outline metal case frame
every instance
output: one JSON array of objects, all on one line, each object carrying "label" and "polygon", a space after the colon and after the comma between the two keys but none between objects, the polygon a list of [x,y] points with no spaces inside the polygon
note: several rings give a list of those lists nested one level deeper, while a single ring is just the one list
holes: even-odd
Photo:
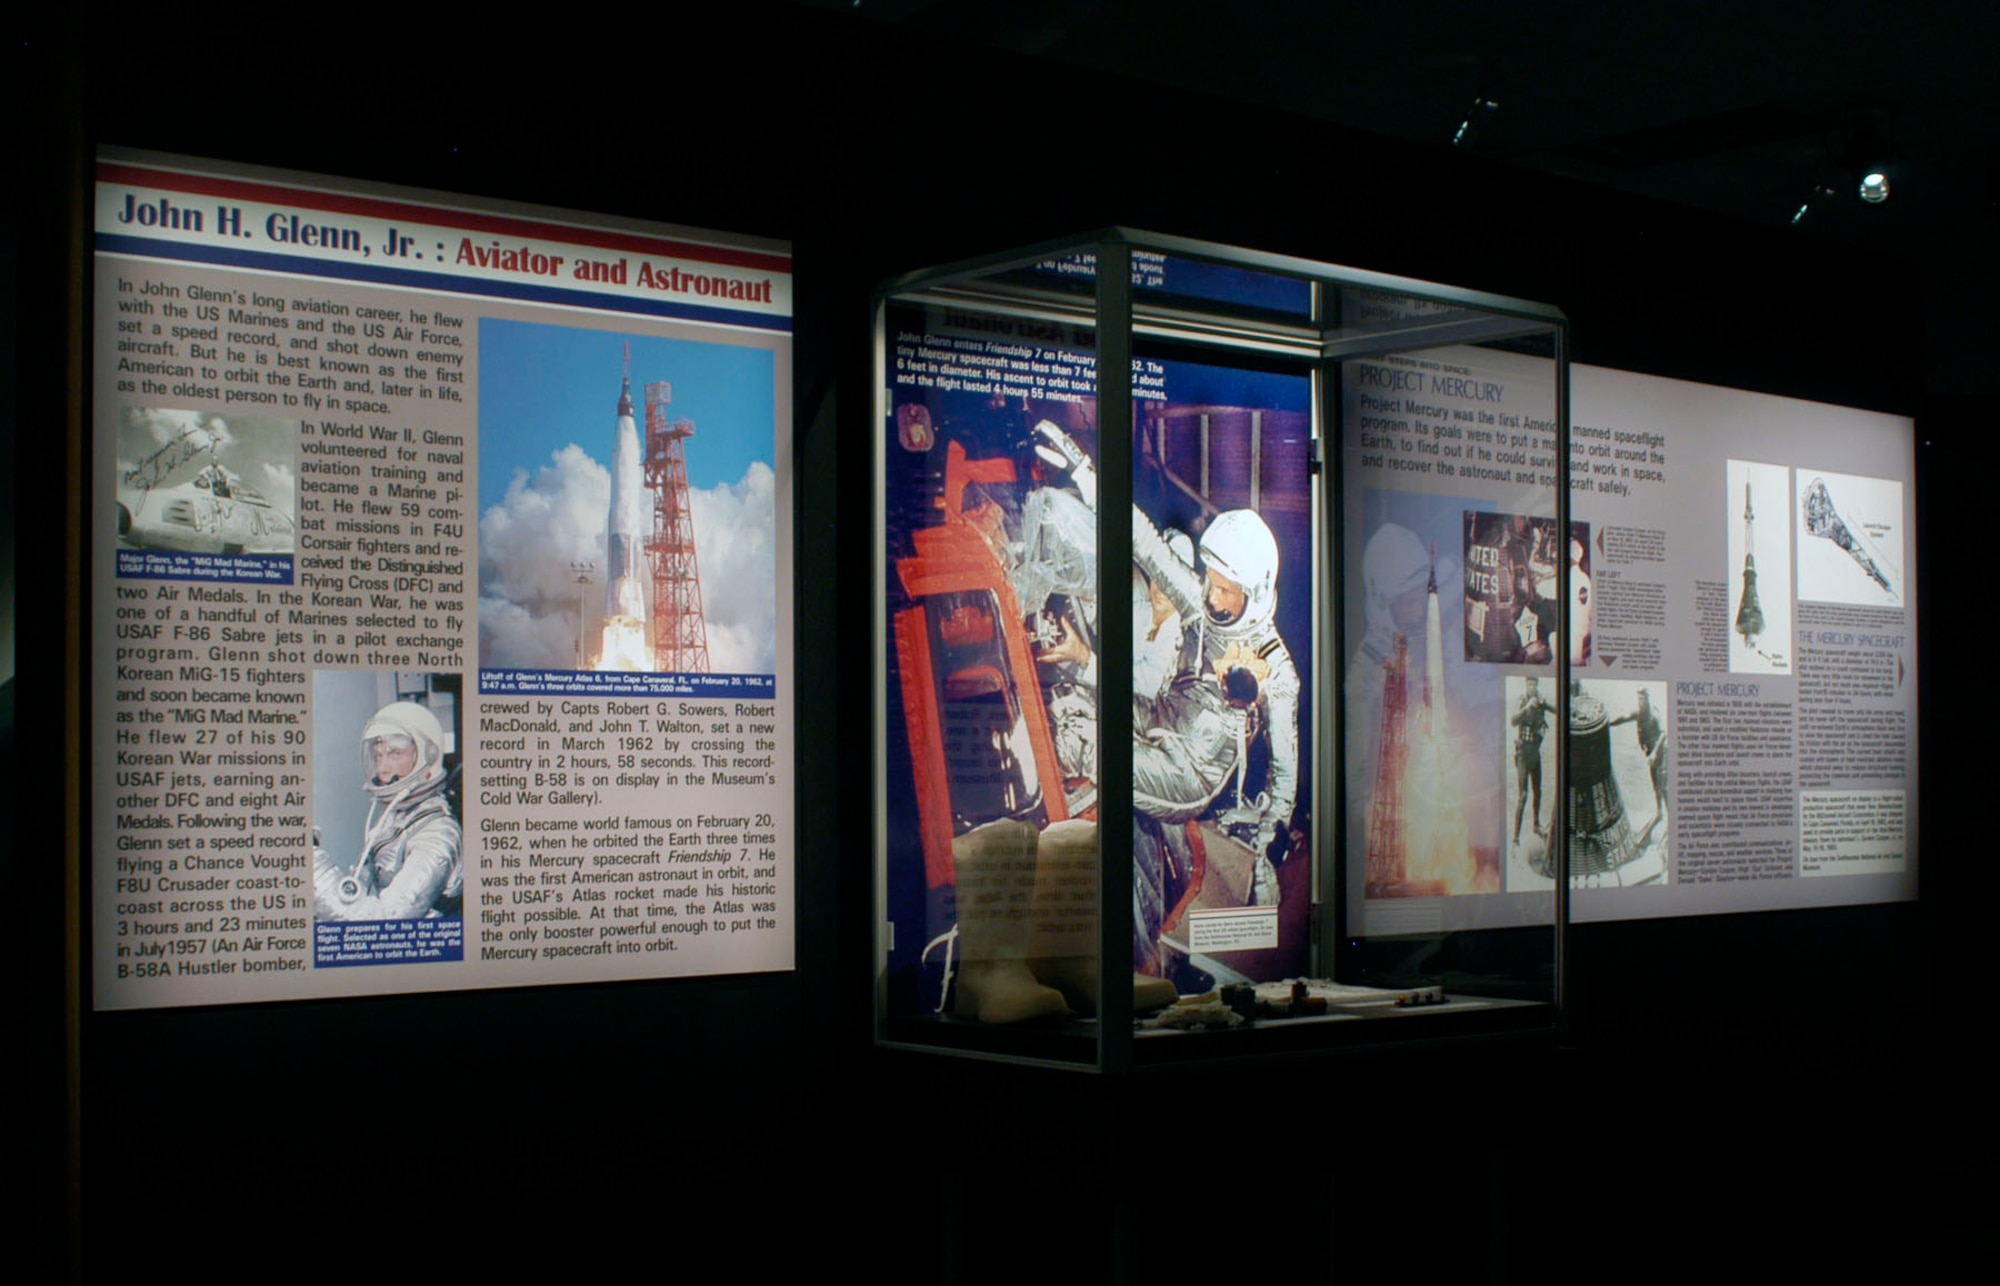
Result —
[{"label": "metal case frame", "polygon": [[[1097,372],[1127,369],[1138,345],[1156,344],[1254,361],[1293,363],[1311,374],[1314,459],[1311,671],[1318,685],[1312,707],[1310,792],[1317,821],[1310,859],[1313,969],[1325,977],[1359,945],[1344,933],[1344,870],[1361,855],[1347,853],[1341,783],[1345,693],[1337,693],[1341,565],[1332,548],[1341,523],[1340,450],[1323,447],[1340,414],[1334,389],[1340,362],[1450,345],[1541,344],[1552,362],[1557,479],[1552,507],[1558,530],[1569,529],[1567,323],[1560,310],[1532,302],[1306,260],[1122,228],[1110,229],[908,274],[880,285],[873,301],[873,448],[871,600],[875,614],[871,759],[875,1001],[875,1039],[879,1045],[1119,1073],[1158,1063],[1376,1041],[1505,1028],[1553,1031],[1561,1021],[1569,886],[1562,806],[1552,808],[1550,851],[1556,866],[1551,913],[1547,1004],[1480,1022],[1323,1024],[1274,1039],[1137,1040],[1130,987],[1100,985],[1094,1022],[1083,1029],[999,1028],[891,1014],[888,971],[895,929],[889,909],[889,721],[894,700],[888,681],[890,656],[887,454],[895,423],[887,322],[890,307],[951,308],[1089,330],[1094,338]],[[1132,603],[1116,592],[1097,595],[1098,782],[1131,780],[1130,720],[1101,713],[1132,710]],[[1133,395],[1131,381],[1098,379],[1096,390],[1097,550],[1133,548]],[[1133,936],[1132,799],[1121,791],[1099,790],[1096,799],[1099,846],[1095,943],[1099,962],[1125,961]],[[1302,283],[1309,303],[1300,313],[1182,296],[1157,298],[1132,285],[1135,254]],[[1357,292],[1409,301],[1408,315],[1388,322],[1343,322],[1342,302]],[[1567,729],[1568,657],[1554,657],[1556,728]],[[1089,263],[1064,282],[1033,272],[1056,262]],[[1558,736],[1554,798],[1564,799],[1564,737]]]}]

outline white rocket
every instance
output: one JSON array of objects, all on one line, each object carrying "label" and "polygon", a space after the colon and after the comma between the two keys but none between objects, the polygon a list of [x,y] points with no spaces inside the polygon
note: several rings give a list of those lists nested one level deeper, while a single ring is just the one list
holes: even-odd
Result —
[{"label": "white rocket", "polygon": [[646,587],[648,578],[643,542],[647,518],[647,496],[630,385],[628,346],[626,372],[617,409],[617,429],[610,471],[610,500],[606,524],[606,589],[601,648],[592,668],[603,671],[650,671],[654,664],[647,641]]},{"label": "white rocket", "polygon": [[607,621],[621,618],[642,623],[646,620],[643,534],[646,524],[646,493],[635,414],[627,374],[618,400],[616,436],[610,472],[610,499],[606,531],[607,576],[604,615]]},{"label": "white rocket", "polygon": [[1425,732],[1442,742],[1448,734],[1440,600],[1436,572],[1437,550],[1433,540],[1430,551],[1430,566],[1426,602],[1426,642],[1422,716],[1425,723]]}]

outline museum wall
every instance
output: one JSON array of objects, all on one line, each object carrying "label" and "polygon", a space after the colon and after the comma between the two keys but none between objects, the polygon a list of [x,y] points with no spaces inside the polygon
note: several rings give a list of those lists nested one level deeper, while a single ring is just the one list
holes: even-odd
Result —
[{"label": "museum wall", "polygon": [[[1911,265],[1488,165],[1475,157],[1371,139],[1184,91],[1091,79],[1033,59],[937,44],[782,6],[548,33],[498,19],[415,20],[396,36],[298,16],[96,17],[27,64],[24,88],[47,106],[30,119],[15,200],[21,315],[17,511],[23,522],[18,720],[36,754],[18,758],[13,957],[36,1107],[18,1124],[31,1168],[28,1244],[61,1261],[67,1124],[79,1124],[85,1257],[94,1277],[191,1245],[218,1267],[264,1253],[357,1245],[418,1195],[437,1215],[435,1240],[494,1266],[554,1242],[553,1204],[585,1185],[614,1191],[574,1228],[592,1252],[645,1263],[664,1235],[761,1239],[745,1217],[810,1193],[797,1217],[822,1232],[859,1219],[915,1262],[954,1263],[977,1279],[981,1204],[1005,1176],[1059,1165],[1078,1187],[1072,1238],[1090,1254],[1138,1243],[1129,1167],[1195,1131],[1313,1119],[1322,1145],[1272,1161],[1260,1193],[1299,1195],[1303,1210],[1397,1208],[1385,1195],[1445,1180],[1392,1146],[1363,1104],[1393,1087],[1441,1105],[1481,1085],[1473,1123],[1425,1111],[1409,1139],[1454,1154],[1449,1176],[1477,1227],[1441,1242],[1470,1271],[1534,1242],[1484,1200],[1561,1176],[1565,1150],[1600,1147],[1563,1108],[1605,1106],[1604,1079],[1667,1081],[1639,1103],[1658,1139],[1708,1105],[1738,1121],[1753,1101],[1702,1072],[1717,1066],[1786,1070],[1827,1053],[1899,1069],[1933,1047],[1928,995],[1944,984],[1931,944],[1964,940],[1989,878],[1952,869],[1977,793],[1971,764],[1927,763],[1924,900],[1916,905],[1592,925],[1573,932],[1571,1049],[1421,1050],[1305,1068],[1222,1068],[1132,1090],[885,1055],[869,1048],[869,693],[868,512],[869,288],[892,273],[1116,222],[1552,302],[1571,317],[1576,361],[1919,416],[1926,711],[1965,700],[1955,588],[1980,582],[1950,534],[1980,513],[1986,403],[1923,406],[1917,275]],[[81,1016],[76,1118],[63,1116],[69,1025],[61,832],[67,755],[60,604],[77,589],[57,556],[64,530],[39,503],[71,469],[79,232],[56,197],[82,192],[80,151],[102,142],[787,238],[796,250],[801,725],[798,971],[790,974]],[[1380,1185],[1328,1170],[1358,1139],[1377,1147]],[[1306,1236],[1299,1263],[1360,1253]]]}]

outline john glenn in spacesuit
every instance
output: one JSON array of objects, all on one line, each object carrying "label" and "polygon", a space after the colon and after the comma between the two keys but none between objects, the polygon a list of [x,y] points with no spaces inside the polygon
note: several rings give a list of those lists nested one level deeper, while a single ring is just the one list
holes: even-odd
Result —
[{"label": "john glenn in spacesuit", "polygon": [[399,701],[382,708],[365,725],[361,740],[364,787],[371,798],[361,853],[351,872],[337,865],[320,849],[315,848],[315,915],[321,919],[359,921],[411,919],[460,915],[462,907],[463,869],[461,829],[445,791],[453,774],[445,769],[445,736],[437,717],[423,705]]},{"label": "john glenn in spacesuit", "polygon": [[[1193,564],[1171,546],[1143,511],[1133,506],[1133,563],[1176,610],[1187,631],[1188,679],[1171,686],[1157,704],[1161,722],[1141,735],[1133,747],[1134,807],[1144,815],[1168,822],[1191,820],[1223,801],[1219,819],[1229,831],[1247,840],[1256,856],[1251,902],[1275,905],[1279,892],[1269,852],[1280,833],[1288,831],[1298,794],[1300,680],[1289,650],[1275,627],[1279,546],[1267,523],[1251,509],[1218,513],[1202,533]],[[1094,476],[1087,455],[1055,425],[1044,420],[1035,430],[1068,464],[1087,502],[1095,502]],[[1270,755],[1265,790],[1253,799],[1242,798],[1249,746],[1260,719],[1269,738]],[[1237,791],[1232,801],[1224,795],[1233,779]]]}]

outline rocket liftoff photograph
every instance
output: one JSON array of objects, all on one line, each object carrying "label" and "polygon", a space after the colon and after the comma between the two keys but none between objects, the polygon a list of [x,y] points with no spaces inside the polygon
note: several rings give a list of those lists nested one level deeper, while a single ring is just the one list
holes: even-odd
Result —
[{"label": "rocket liftoff photograph", "polygon": [[531,670],[770,675],[776,671],[775,374],[769,349],[488,318],[480,327],[479,559],[481,667]]},{"label": "rocket liftoff photograph", "polygon": [[[1490,568],[1465,563],[1466,533],[1490,525],[1513,531],[1510,516],[1473,511],[1462,498],[1368,489],[1361,495],[1362,582],[1358,598],[1350,587],[1350,646],[1347,674],[1347,780],[1349,843],[1367,856],[1364,895],[1371,900],[1499,891],[1503,883],[1502,672],[1458,639],[1471,636],[1464,617]],[[1522,639],[1509,624],[1509,656]]]}]

